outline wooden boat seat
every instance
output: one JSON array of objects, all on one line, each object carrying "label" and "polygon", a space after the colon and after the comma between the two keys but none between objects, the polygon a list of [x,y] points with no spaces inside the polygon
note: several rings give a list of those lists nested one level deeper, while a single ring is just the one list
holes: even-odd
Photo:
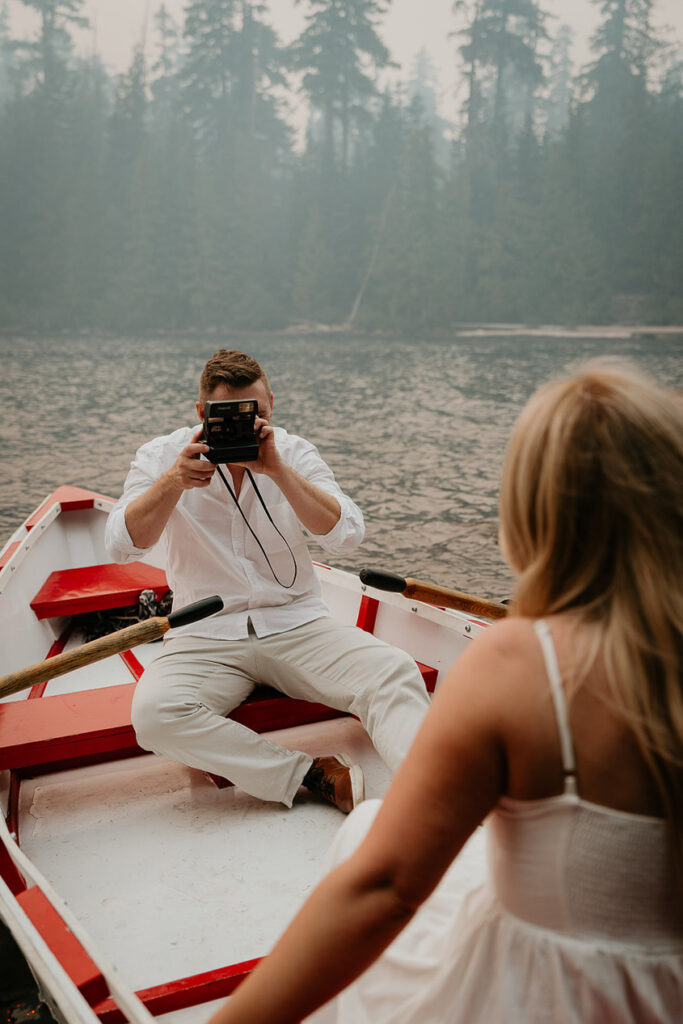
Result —
[{"label": "wooden boat seat", "polygon": [[134,561],[123,565],[115,564],[92,565],[55,571],[51,573],[29,605],[39,619],[78,614],[128,606],[136,603],[142,590],[149,589],[154,591],[157,601],[170,589],[164,571],[139,561]]},{"label": "wooden boat seat", "polygon": [[[25,774],[40,774],[69,767],[132,756],[145,753],[137,744],[131,721],[130,709],[136,682],[89,690],[0,704],[0,769],[20,770]],[[234,720],[259,733],[342,717],[344,713],[323,704],[292,699],[266,686],[261,686],[229,716]],[[418,663],[428,690],[434,690],[437,673],[435,669]]]}]

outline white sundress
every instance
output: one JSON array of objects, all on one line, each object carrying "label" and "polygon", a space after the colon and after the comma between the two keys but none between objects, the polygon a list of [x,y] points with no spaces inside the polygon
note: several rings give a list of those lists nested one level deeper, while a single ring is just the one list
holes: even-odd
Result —
[{"label": "white sundress", "polygon": [[[502,798],[485,823],[468,842],[434,892],[391,946],[355,983],[305,1020],[309,1024],[570,1024],[683,1024],[683,915],[673,896],[673,869],[663,820],[622,812],[581,800],[576,788],[575,763],[563,688],[550,631],[545,620],[534,623],[544,654],[560,735],[566,789],[560,796],[528,801]],[[381,801],[366,801],[349,816],[329,852],[326,871],[349,856],[367,833]],[[482,851],[485,831],[488,859]]]}]

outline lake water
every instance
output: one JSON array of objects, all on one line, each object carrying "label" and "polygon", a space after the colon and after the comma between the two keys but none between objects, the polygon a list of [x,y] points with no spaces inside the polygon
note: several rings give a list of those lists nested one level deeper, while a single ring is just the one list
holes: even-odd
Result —
[{"label": "lake water", "polygon": [[[329,335],[199,336],[130,339],[89,337],[1,338],[2,374],[0,381],[0,441],[4,455],[0,494],[0,537],[4,540],[57,484],[69,483],[118,497],[135,448],[149,438],[195,422],[194,403],[199,375],[207,358],[219,347],[235,347],[251,353],[263,364],[275,394],[275,422],[314,441],[340,482],[365,513],[367,534],[361,549],[334,564],[354,572],[367,564],[500,600],[510,592],[512,579],[497,546],[497,494],[505,446],[518,412],[540,382],[585,359],[606,354],[630,358],[667,386],[683,388],[683,334],[631,337],[469,336],[424,340]],[[314,557],[327,561],[327,554],[314,550]]]},{"label": "lake water", "polygon": [[[497,493],[505,445],[518,412],[539,382],[585,359],[604,354],[629,357],[667,386],[683,388],[683,334],[642,338],[527,336],[480,336],[424,340],[294,335],[124,339],[78,338],[1,338],[0,441],[4,455],[0,491],[0,538],[5,539],[57,484],[71,483],[117,497],[136,447],[150,437],[195,422],[194,402],[199,374],[207,358],[219,347],[237,347],[254,355],[264,366],[276,396],[274,421],[315,441],[342,485],[366,513],[367,537],[361,550],[336,565],[354,572],[366,564],[498,599],[508,595],[513,581],[497,547]],[[0,925],[0,1004],[10,1021],[51,1021],[16,948]]]}]

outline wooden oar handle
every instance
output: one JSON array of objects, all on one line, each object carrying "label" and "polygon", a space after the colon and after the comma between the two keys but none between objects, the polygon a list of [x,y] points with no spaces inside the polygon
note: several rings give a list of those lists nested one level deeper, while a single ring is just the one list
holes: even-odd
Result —
[{"label": "wooden oar handle", "polygon": [[505,605],[490,601],[462,592],[412,579],[406,578],[406,587],[403,592],[406,597],[488,618],[499,619],[507,615],[508,611]]},{"label": "wooden oar handle", "polygon": [[76,648],[10,674],[0,679],[0,697],[4,697],[41,682],[48,680],[143,643],[156,640],[168,630],[169,625],[167,617],[153,617],[97,639]]},{"label": "wooden oar handle", "polygon": [[10,674],[0,679],[0,698],[45,681],[144,643],[153,641],[164,635],[169,629],[186,625],[220,611],[224,607],[221,597],[213,596],[173,612],[167,617],[155,617],[147,619],[26,668]]},{"label": "wooden oar handle", "polygon": [[466,593],[398,575],[380,570],[362,569],[359,574],[362,582],[369,586],[389,592],[402,593],[405,597],[431,604],[458,610],[482,617],[496,619],[504,617],[508,611],[505,605],[470,595]]}]

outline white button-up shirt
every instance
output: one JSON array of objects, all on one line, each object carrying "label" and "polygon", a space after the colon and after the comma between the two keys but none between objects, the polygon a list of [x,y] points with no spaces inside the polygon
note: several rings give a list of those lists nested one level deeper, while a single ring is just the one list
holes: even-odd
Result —
[{"label": "white button-up shirt", "polygon": [[[296,472],[338,500],[342,514],[332,530],[324,536],[307,534],[277,485],[264,474],[253,474],[270,515],[292,550],[298,569],[293,587],[286,589],[294,574],[294,563],[285,543],[268,519],[246,473],[241,484],[239,503],[249,524],[260,541],[282,586],[275,578],[217,471],[208,487],[185,490],[171,514],[160,541],[165,551],[165,570],[172,593],[174,610],[217,593],[225,604],[222,612],[167,634],[239,639],[247,636],[249,618],[258,636],[281,632],[329,614],[305,540],[308,535],[333,555],[355,549],[365,536],[362,512],[342,491],[314,444],[275,426],[275,440],[279,454]],[[157,478],[171,466],[198,429],[199,424],[150,441],[138,449],[125,482],[123,494],[108,517],[104,543],[113,561],[123,563],[140,558],[148,550],[134,546],[125,523],[125,508],[130,501],[146,491]],[[221,467],[231,487],[233,482],[226,467]]]}]

